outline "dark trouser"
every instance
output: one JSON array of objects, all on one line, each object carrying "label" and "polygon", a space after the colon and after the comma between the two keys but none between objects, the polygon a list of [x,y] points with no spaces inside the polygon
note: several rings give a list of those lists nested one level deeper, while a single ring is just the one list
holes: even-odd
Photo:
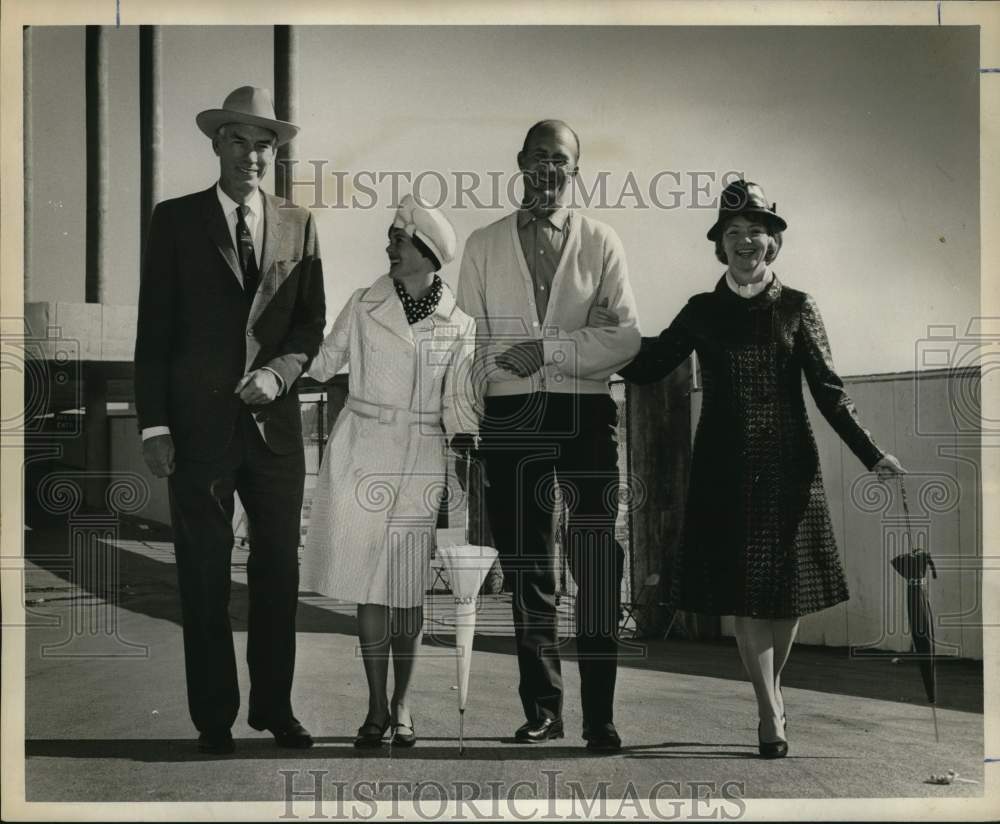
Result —
[{"label": "dark trouser", "polygon": [[612,722],[617,662],[617,634],[624,552],[614,539],[619,477],[617,462],[617,407],[607,395],[538,394],[487,398],[481,453],[489,485],[485,494],[490,523],[506,580],[511,582],[516,643],[520,675],[520,695],[527,720],[562,717],[562,693],[555,594],[556,580],[552,540],[553,481],[557,479],[568,511],[567,548],[570,568],[577,585],[576,630],[584,727]]},{"label": "dark trouser", "polygon": [[255,729],[285,725],[293,719],[290,697],[295,659],[295,623],[299,573],[297,552],[304,482],[304,451],[278,456],[267,447],[248,412],[242,415],[223,458],[209,463],[180,458],[168,482],[183,619],[183,633],[189,710],[195,726],[201,732],[228,730],[237,716],[240,700],[229,610],[231,553],[233,546],[234,489],[238,493],[248,517],[250,552],[247,568],[249,604],[247,656],[251,685],[248,720]]}]

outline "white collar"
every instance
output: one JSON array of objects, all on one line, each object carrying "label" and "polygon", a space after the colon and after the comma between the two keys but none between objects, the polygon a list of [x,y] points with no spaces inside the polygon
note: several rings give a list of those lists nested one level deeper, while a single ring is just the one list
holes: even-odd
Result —
[{"label": "white collar", "polygon": [[[222,190],[220,182],[216,184],[216,190],[217,196],[224,213],[227,216],[234,212],[240,204],[235,201]],[[262,197],[259,189],[257,188],[246,204],[248,207],[252,216],[259,217],[262,213]]]},{"label": "white collar", "polygon": [[766,270],[764,276],[758,281],[744,285],[737,282],[732,276],[728,268],[725,275],[727,284],[732,291],[739,296],[746,299],[752,298],[759,294],[769,286],[773,279],[773,272],[769,269]]}]

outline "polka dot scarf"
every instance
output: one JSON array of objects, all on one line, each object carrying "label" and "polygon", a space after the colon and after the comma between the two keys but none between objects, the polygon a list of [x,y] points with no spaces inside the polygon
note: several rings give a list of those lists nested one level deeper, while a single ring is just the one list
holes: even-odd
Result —
[{"label": "polka dot scarf", "polygon": [[397,280],[393,281],[397,294],[401,301],[409,324],[412,325],[432,314],[436,308],[441,297],[443,285],[439,276],[435,274],[430,290],[422,299],[415,300],[409,295],[401,282]]}]

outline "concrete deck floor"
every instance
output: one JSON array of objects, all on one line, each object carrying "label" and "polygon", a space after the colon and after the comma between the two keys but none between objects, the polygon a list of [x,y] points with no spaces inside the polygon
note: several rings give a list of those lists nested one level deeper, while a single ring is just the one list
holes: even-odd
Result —
[{"label": "concrete deck floor", "polygon": [[[790,755],[782,761],[757,758],[755,702],[731,642],[668,641],[638,643],[620,667],[615,719],[625,745],[618,755],[593,756],[580,740],[579,681],[571,644],[564,659],[566,740],[535,746],[514,744],[511,735],[521,718],[513,640],[500,629],[508,608],[504,595],[484,598],[482,624],[495,628],[477,637],[463,757],[458,755],[455,665],[447,630],[447,596],[429,598],[428,633],[412,699],[419,742],[415,748],[358,752],[350,742],[365,713],[366,691],[356,644],[353,608],[303,593],[300,604],[295,709],[318,742],[308,751],[279,751],[268,736],[247,727],[244,711],[234,729],[237,753],[219,757],[197,754],[186,705],[181,637],[171,544],[153,529],[135,530],[119,539],[120,574],[115,593],[87,593],[75,588],[57,559],[67,551],[65,526],[38,525],[28,534],[25,735],[25,785],[27,801],[282,801],[290,774],[296,789],[308,788],[315,779],[305,771],[322,770],[329,805],[342,785],[346,797],[392,799],[392,781],[405,801],[418,782],[436,782],[450,798],[504,796],[520,780],[519,798],[590,798],[604,786],[610,800],[635,791],[639,797],[687,798],[700,781],[717,797],[726,785],[734,796],[751,799],[965,798],[982,796],[984,789],[982,667],[974,662],[943,661],[939,668],[939,743],[935,743],[930,710],[924,702],[915,666],[852,658],[843,650],[797,647],[786,670],[784,689],[789,723]],[[246,579],[236,552],[231,612],[239,661],[245,649]],[[83,634],[69,646],[64,644],[81,618],[100,617],[116,634]],[[927,777],[950,769],[974,783],[930,784]],[[422,798],[433,813],[440,790],[431,783]],[[247,695],[246,669],[241,663],[242,691]]]}]

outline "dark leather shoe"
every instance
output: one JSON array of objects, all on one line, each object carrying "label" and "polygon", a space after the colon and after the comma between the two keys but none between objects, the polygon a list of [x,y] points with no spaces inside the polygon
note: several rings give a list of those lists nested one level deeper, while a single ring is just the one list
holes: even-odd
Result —
[{"label": "dark leather shoe", "polygon": [[198,741],[198,748],[199,752],[210,754],[229,754],[234,752],[235,746],[231,733],[229,730],[214,732],[204,732],[200,733]]},{"label": "dark leather shoe", "polygon": [[415,745],[417,738],[415,734],[415,726],[411,718],[411,722],[409,725],[400,723],[393,723],[390,741],[392,746],[408,748]]},{"label": "dark leather shoe", "polygon": [[308,731],[298,721],[294,721],[286,727],[269,727],[268,730],[274,736],[276,745],[280,747],[294,749],[306,749],[312,747],[314,742],[312,737]]},{"label": "dark leather shoe", "polygon": [[593,728],[584,727],[583,737],[587,741],[586,748],[591,751],[606,752],[613,752],[621,749],[622,743],[619,735],[613,723],[609,722]]},{"label": "dark leather shoe", "polygon": [[357,748],[377,748],[381,746],[386,732],[390,725],[390,720],[387,718],[384,724],[368,720],[360,727],[352,745]]},{"label": "dark leather shoe", "polygon": [[540,721],[528,721],[515,731],[515,740],[522,743],[539,743],[549,740],[560,739],[564,737],[564,728],[562,719],[552,718],[546,718]]},{"label": "dark leather shoe", "polygon": [[786,756],[788,752],[788,744],[786,740],[781,740],[774,742],[765,742],[760,739],[760,733],[761,727],[759,723],[758,728],[758,745],[759,753],[762,758],[782,758]]}]

